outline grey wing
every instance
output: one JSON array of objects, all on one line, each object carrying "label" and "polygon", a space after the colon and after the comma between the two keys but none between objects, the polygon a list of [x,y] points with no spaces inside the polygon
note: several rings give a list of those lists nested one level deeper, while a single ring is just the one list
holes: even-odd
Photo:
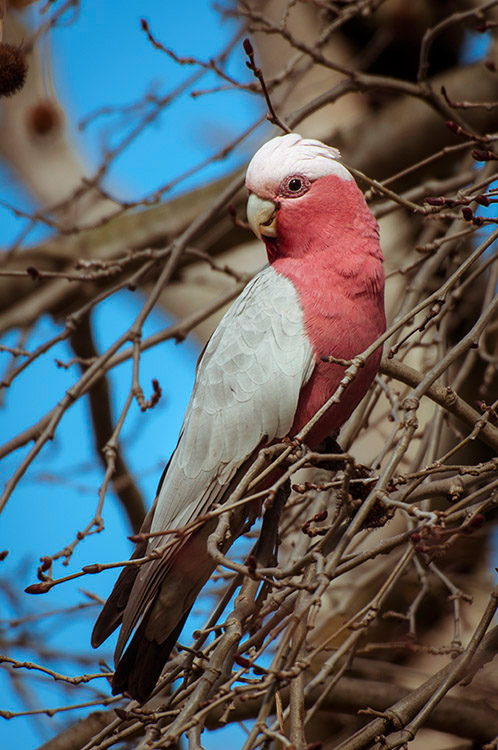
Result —
[{"label": "grey wing", "polygon": [[[260,272],[249,284],[225,315],[210,340],[200,361],[195,385],[185,417],[179,441],[158,495],[151,531],[180,529],[208,511],[213,502],[224,498],[237,471],[261,444],[286,435],[292,426],[301,388],[307,382],[314,368],[313,352],[305,330],[303,314],[295,288],[291,282],[269,267]],[[173,548],[160,559],[142,566],[137,576],[125,614],[117,648],[117,658],[135,625],[155,596],[177,550]],[[148,551],[164,544],[167,537],[151,538]]]}]

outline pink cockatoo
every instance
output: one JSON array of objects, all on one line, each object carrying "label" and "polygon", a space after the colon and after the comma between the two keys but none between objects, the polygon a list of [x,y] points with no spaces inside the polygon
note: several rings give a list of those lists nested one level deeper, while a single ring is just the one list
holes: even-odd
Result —
[{"label": "pink cockatoo", "polygon": [[[354,180],[339,160],[339,151],[320,142],[293,133],[272,139],[260,148],[249,164],[245,181],[249,195],[247,213],[250,226],[266,246],[269,265],[254,277],[222,319],[199,361],[197,376],[177,446],[163,476],[154,505],[144,523],[144,532],[178,531],[227,499],[262,447],[284,437],[296,435],[336,390],[345,368],[321,360],[330,355],[347,361],[370,346],[385,331],[383,257],[380,249],[378,226]],[[192,534],[178,534],[157,558],[139,566],[124,568],[95,625],[91,645],[97,646],[122,623],[115,655],[114,693],[126,691],[142,702],[150,694],[179,635],[195,599],[215,567],[207,549],[207,536],[217,525],[213,520]],[[381,355],[380,346],[346,389],[339,403],[334,404],[308,433],[305,441],[313,449],[327,436],[336,434],[365,394],[376,375]],[[138,545],[133,557],[141,557],[161,548],[171,536],[153,536]],[[135,627],[135,633],[123,655],[124,649]]]}]

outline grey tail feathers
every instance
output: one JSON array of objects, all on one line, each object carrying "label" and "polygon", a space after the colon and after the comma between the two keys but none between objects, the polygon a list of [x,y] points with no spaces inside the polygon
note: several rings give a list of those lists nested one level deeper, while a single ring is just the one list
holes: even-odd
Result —
[{"label": "grey tail feathers", "polygon": [[[95,648],[101,645],[121,623],[126,606],[137,575],[139,571],[139,566],[126,566],[122,570],[110,595],[100,613],[94,626],[91,638],[91,645]],[[136,547],[131,559],[142,557],[146,554],[147,542],[140,542]]]},{"label": "grey tail feathers", "polygon": [[147,615],[145,615],[118,664],[112,682],[112,690],[113,694],[127,693],[140,702],[144,702],[151,694],[190,613],[189,609],[163,643],[158,643],[154,640],[149,640],[145,634],[147,623]]}]

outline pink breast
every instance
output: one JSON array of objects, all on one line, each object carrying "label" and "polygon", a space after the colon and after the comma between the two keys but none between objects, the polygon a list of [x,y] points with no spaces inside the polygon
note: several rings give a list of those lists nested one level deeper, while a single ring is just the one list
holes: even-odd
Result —
[{"label": "pink breast", "polygon": [[[290,434],[295,435],[338,388],[346,367],[323,362],[320,357],[333,356],[337,358],[349,360],[362,352],[385,331],[385,319],[383,297],[383,276],[381,263],[376,256],[366,260],[362,272],[366,279],[379,278],[374,290],[371,283],[365,284],[351,283],[332,269],[320,267],[320,263],[308,265],[306,278],[302,277],[302,265],[288,258],[277,259],[273,264],[276,270],[289,278],[297,289],[304,315],[305,329],[314,350],[316,364],[312,376],[301,392],[293,425]],[[327,436],[338,432],[368,390],[377,372],[382,352],[380,347],[367,361],[344,392],[339,403],[333,405],[307,436],[306,443],[313,448]]]}]

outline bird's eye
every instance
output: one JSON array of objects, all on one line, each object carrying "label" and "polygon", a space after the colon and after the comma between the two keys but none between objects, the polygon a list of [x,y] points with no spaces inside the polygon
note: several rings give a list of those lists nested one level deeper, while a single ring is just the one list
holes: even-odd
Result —
[{"label": "bird's eye", "polygon": [[299,178],[294,177],[296,178],[293,178],[289,181],[288,186],[289,191],[294,192],[298,192],[302,189],[303,185],[302,180]]},{"label": "bird's eye", "polygon": [[279,187],[279,194],[285,197],[297,198],[308,191],[311,186],[311,182],[308,177],[301,174],[295,174],[286,176]]}]

